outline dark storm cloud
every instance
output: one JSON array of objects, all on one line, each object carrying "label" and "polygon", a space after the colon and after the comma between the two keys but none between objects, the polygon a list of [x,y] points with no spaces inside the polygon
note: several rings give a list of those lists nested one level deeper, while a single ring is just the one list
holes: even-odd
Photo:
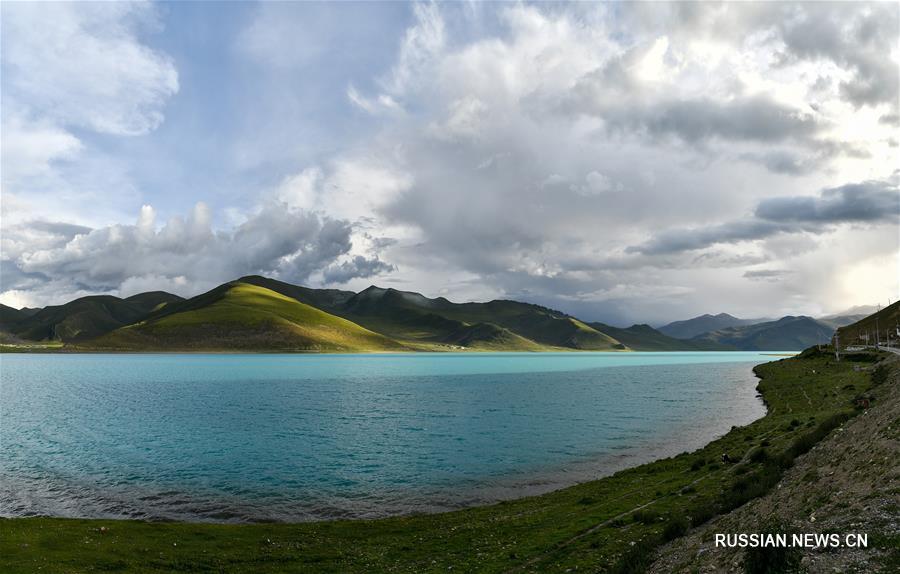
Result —
[{"label": "dark storm cloud", "polygon": [[356,256],[349,260],[336,265],[332,265],[326,268],[323,272],[323,277],[325,282],[331,284],[342,284],[359,277],[364,278],[396,270],[395,266],[384,262],[376,257],[368,258],[361,256]]},{"label": "dark storm cloud", "polygon": [[793,197],[772,198],[761,201],[754,214],[757,218],[773,222],[792,222],[833,224],[849,222],[875,222],[896,220],[900,211],[900,197],[897,186],[885,181],[867,181],[824,190],[818,197],[801,196]]},{"label": "dark storm cloud", "polygon": [[712,226],[686,229],[672,229],[660,232],[644,243],[626,248],[627,252],[648,255],[662,255],[702,249],[718,244],[735,243],[762,239],[783,233],[796,233],[803,232],[820,234],[830,230],[831,226],[844,223],[861,223],[876,224],[886,222],[896,222],[900,213],[900,195],[896,184],[888,181],[867,181],[823,190],[818,196],[794,196],[765,199],[759,203],[752,217]]},{"label": "dark storm cloud", "polygon": [[725,100],[708,97],[679,98],[664,94],[649,94],[634,73],[635,64],[647,51],[646,47],[631,49],[621,56],[612,59],[602,67],[582,77],[576,84],[570,95],[561,102],[560,109],[567,113],[601,116],[610,130],[643,134],[651,138],[674,136],[687,143],[698,144],[712,139],[769,143],[786,141],[805,142],[815,146],[815,137],[823,127],[813,114],[781,104],[768,95],[741,96]]},{"label": "dark storm cloud", "polygon": [[819,161],[810,161],[810,159],[799,154],[783,150],[760,153],[744,153],[739,158],[749,161],[760,163],[766,167],[770,172],[795,176],[804,175],[809,173],[818,167]]},{"label": "dark storm cloud", "polygon": [[811,114],[805,114],[779,104],[767,97],[758,96],[729,102],[720,102],[709,99],[663,102],[648,109],[636,110],[629,116],[610,116],[607,120],[613,127],[629,121],[633,128],[644,129],[654,135],[674,135],[687,142],[694,143],[714,138],[762,142],[778,142],[791,139],[804,141],[812,137],[821,128]]},{"label": "dark storm cloud", "polygon": [[773,269],[762,269],[760,270],[752,270],[746,271],[743,275],[743,277],[752,281],[776,281],[787,275],[793,273],[789,270]]},{"label": "dark storm cloud", "polygon": [[786,227],[779,223],[750,219],[701,228],[677,229],[666,230],[657,234],[651,239],[639,245],[627,247],[626,251],[630,253],[641,253],[647,255],[661,255],[703,249],[715,244],[757,240],[785,231]]},{"label": "dark storm cloud", "polygon": [[47,282],[50,280],[44,273],[31,273],[23,272],[12,260],[0,260],[0,292],[9,290],[20,289],[28,289]]}]

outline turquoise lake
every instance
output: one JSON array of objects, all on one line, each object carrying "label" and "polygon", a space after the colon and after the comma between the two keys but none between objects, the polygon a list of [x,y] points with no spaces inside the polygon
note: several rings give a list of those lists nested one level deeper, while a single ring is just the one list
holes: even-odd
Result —
[{"label": "turquoise lake", "polygon": [[752,352],[709,353],[552,353],[304,355],[154,354],[128,355],[0,354],[0,516],[38,515],[226,521],[299,520],[370,517],[445,510],[539,493],[599,477],[632,465],[699,447],[730,430],[765,414],[751,367],[780,357]]}]

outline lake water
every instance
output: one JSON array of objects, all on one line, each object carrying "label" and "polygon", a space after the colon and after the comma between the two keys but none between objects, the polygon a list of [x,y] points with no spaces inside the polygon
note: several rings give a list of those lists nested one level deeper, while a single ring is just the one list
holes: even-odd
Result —
[{"label": "lake water", "polygon": [[764,415],[751,366],[778,358],[752,352],[716,353],[403,354],[367,355],[122,355],[0,354],[0,514],[232,521],[353,518],[444,510],[538,493],[606,475],[622,468],[694,448]]}]

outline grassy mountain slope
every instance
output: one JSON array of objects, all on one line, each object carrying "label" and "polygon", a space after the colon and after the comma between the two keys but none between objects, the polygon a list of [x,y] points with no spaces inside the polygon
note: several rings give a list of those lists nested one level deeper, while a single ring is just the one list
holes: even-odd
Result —
[{"label": "grassy mountain slope", "polygon": [[445,337],[441,342],[479,350],[487,350],[506,351],[510,350],[523,351],[537,351],[546,350],[546,348],[532,341],[518,335],[502,327],[489,323],[479,323],[472,325],[466,325]]},{"label": "grassy mountain slope", "polygon": [[787,316],[775,321],[727,328],[703,334],[690,340],[695,343],[714,343],[741,350],[800,350],[821,343],[828,343],[834,330],[830,326],[806,316]]},{"label": "grassy mountain slope", "polygon": [[266,288],[240,282],[233,282],[219,287],[205,294],[165,308],[145,321],[119,329],[89,343],[90,347],[100,349],[217,350],[222,349],[250,350],[333,351],[378,351],[403,350],[402,345],[384,336],[368,330],[345,319],[333,315]]},{"label": "grassy mountain slope", "polygon": [[[527,340],[539,346],[585,350],[621,350],[625,347],[614,338],[562,313],[536,305],[506,300],[496,300],[485,303],[453,303],[444,298],[429,299],[417,293],[378,288],[373,286],[352,297],[335,312],[351,318],[361,324],[379,328],[387,332],[408,333],[412,327],[427,331],[432,329],[434,338],[443,340],[465,325],[493,324],[517,336],[514,341],[525,345]],[[479,332],[485,333],[490,330],[482,327]],[[437,316],[446,320],[440,322]]]},{"label": "grassy mountain slope", "polygon": [[619,328],[597,322],[593,322],[588,324],[601,332],[613,337],[631,349],[637,351],[701,351],[734,350],[729,347],[713,341],[696,341],[679,339],[668,336],[645,324],[636,324],[626,328]]},{"label": "grassy mountain slope", "polygon": [[16,323],[10,330],[14,334],[20,338],[35,341],[83,341],[102,335],[120,327],[140,320],[158,306],[181,300],[178,296],[162,292],[154,292],[134,296],[127,299],[106,295],[79,298],[63,305],[46,307]]},{"label": "grassy mountain slope", "polygon": [[865,343],[874,344],[876,340],[876,329],[878,333],[877,339],[884,344],[889,336],[895,343],[900,336],[898,332],[900,328],[900,300],[859,320],[838,330],[839,339],[841,346],[865,344]]},{"label": "grassy mountain slope", "polygon": [[740,319],[725,313],[721,313],[717,315],[705,314],[691,319],[673,322],[658,328],[657,330],[667,336],[680,339],[689,339],[708,332],[746,325],[758,322],[753,320]]},{"label": "grassy mountain slope", "polygon": [[438,345],[463,346],[476,349],[531,350],[546,350],[556,348],[590,350],[620,350],[625,347],[618,341],[578,320],[559,312],[535,305],[513,301],[499,300],[483,303],[453,303],[442,297],[431,299],[417,293],[372,286],[358,293],[336,290],[309,289],[257,276],[249,276],[239,280],[267,288],[345,318],[389,337],[416,345]]},{"label": "grassy mountain slope", "polygon": [[315,289],[296,285],[257,275],[241,277],[237,281],[266,288],[299,301],[306,304],[330,312],[357,294],[356,292],[336,289]]},{"label": "grassy mountain slope", "polygon": [[837,316],[833,316],[816,318],[818,321],[836,329],[850,325],[864,319],[867,315],[841,315]]}]

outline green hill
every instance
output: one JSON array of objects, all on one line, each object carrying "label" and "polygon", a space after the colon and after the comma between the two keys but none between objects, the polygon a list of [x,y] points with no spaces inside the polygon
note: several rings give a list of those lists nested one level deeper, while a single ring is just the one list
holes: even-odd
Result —
[{"label": "green hill", "polygon": [[892,345],[897,346],[900,338],[900,300],[838,330],[840,346],[873,344],[877,341],[885,345],[889,338]]},{"label": "green hill", "polygon": [[49,306],[23,318],[9,328],[10,332],[20,338],[33,341],[60,341],[67,342],[82,341],[94,338],[126,325],[139,321],[159,306],[182,300],[178,296],[161,292],[155,292],[139,295],[126,299],[107,295],[83,297],[60,306]]},{"label": "green hill", "polygon": [[124,350],[225,350],[320,351],[379,351],[404,350],[403,346],[395,341],[351,322],[266,288],[238,281],[221,286],[197,297],[164,307],[144,321],[118,329],[86,344],[89,348]]},{"label": "green hill", "polygon": [[478,323],[476,324],[463,326],[443,339],[447,343],[477,350],[486,350],[507,351],[511,350],[522,351],[540,351],[546,349],[540,345],[516,334],[502,327],[489,323]]}]

